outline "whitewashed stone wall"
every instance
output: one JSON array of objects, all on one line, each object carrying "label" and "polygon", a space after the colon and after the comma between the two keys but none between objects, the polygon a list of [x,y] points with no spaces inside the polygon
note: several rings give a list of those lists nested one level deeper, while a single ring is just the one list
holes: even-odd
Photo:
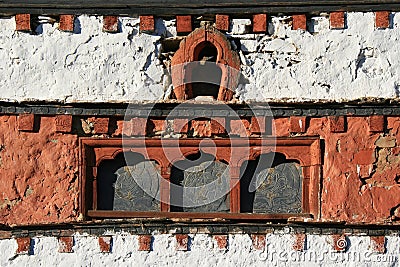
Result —
[{"label": "whitewashed stone wall", "polygon": [[334,252],[328,236],[322,235],[308,235],[306,249],[301,252],[293,250],[294,237],[289,234],[267,234],[266,239],[266,245],[264,250],[255,250],[252,245],[252,241],[249,235],[240,234],[230,235],[228,248],[220,250],[211,236],[204,234],[190,235],[192,242],[189,251],[175,251],[175,240],[172,235],[164,234],[154,234],[153,251],[148,252],[138,251],[138,245],[137,236],[121,233],[113,233],[113,244],[111,253],[102,253],[99,248],[98,238],[93,236],[76,234],[72,253],[59,253],[57,237],[34,237],[34,247],[32,255],[14,255],[18,245],[14,239],[0,240],[0,266],[7,266],[233,266],[319,266],[368,266],[398,266],[400,258],[400,238],[396,236],[388,236],[386,245],[387,251],[384,255],[371,251],[369,236],[349,236],[349,249],[345,252]]},{"label": "whitewashed stone wall", "polygon": [[[102,17],[79,16],[77,20],[75,33],[60,32],[57,28],[57,24],[43,23],[36,30],[36,34],[15,32],[15,18],[0,18],[0,101],[53,101],[65,103],[82,102],[156,102],[168,100],[171,90],[170,79],[167,71],[159,59],[161,47],[161,37],[176,37],[175,21],[156,20],[157,31],[153,34],[139,34],[139,18],[120,18],[121,33],[113,34],[102,32]],[[396,13],[392,15],[392,28],[380,30],[374,28],[374,13],[347,13],[347,28],[343,30],[330,30],[328,16],[312,17],[308,31],[292,31],[288,17],[272,17],[268,34],[245,34],[250,20],[233,20],[229,36],[240,41],[240,52],[243,76],[235,96],[241,101],[293,101],[297,102],[318,100],[331,101],[347,101],[366,97],[385,98],[397,98],[400,93],[400,41],[400,15]]]}]

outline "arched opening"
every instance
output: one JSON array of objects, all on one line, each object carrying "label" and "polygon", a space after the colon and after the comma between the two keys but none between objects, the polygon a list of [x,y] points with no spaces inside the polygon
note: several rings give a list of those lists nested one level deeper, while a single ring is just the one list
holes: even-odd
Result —
[{"label": "arched opening", "polygon": [[210,42],[206,41],[199,44],[194,50],[194,63],[189,63],[191,72],[186,74],[186,80],[189,80],[192,91],[192,98],[196,99],[197,97],[204,96],[208,96],[215,100],[217,99],[221,84],[222,70],[216,63],[218,55],[218,51],[216,47]]},{"label": "arched opening", "polygon": [[176,212],[229,212],[229,172],[228,165],[222,162],[216,161],[214,156],[201,152],[187,156],[185,160],[176,162],[171,169],[171,188],[170,193],[171,207],[171,211]]},{"label": "arched opening", "polygon": [[106,160],[101,162],[98,168],[97,187],[97,206],[99,210],[137,211],[160,211],[159,194],[160,174],[156,162],[147,160],[139,153],[128,152],[124,153],[120,153],[112,160]]},{"label": "arched opening", "polygon": [[244,213],[302,213],[302,174],[299,162],[292,160],[287,160],[284,154],[276,153],[261,154],[256,160],[251,160],[244,163],[241,167],[240,192],[241,196],[240,203],[240,211]]}]

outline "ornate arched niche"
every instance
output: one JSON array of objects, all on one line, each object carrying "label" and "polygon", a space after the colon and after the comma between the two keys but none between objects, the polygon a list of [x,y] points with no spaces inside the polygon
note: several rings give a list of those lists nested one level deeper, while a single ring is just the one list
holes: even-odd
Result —
[{"label": "ornate arched niche", "polygon": [[[231,101],[238,83],[240,71],[240,60],[238,54],[232,50],[230,43],[224,34],[209,25],[195,30],[182,41],[179,48],[172,59],[171,66],[172,81],[174,88],[174,95],[176,99],[181,100],[193,99],[197,96],[211,96],[215,99],[221,101]],[[196,82],[195,80],[199,81],[204,75],[206,79],[207,83]],[[213,74],[211,80],[209,73]]]}]

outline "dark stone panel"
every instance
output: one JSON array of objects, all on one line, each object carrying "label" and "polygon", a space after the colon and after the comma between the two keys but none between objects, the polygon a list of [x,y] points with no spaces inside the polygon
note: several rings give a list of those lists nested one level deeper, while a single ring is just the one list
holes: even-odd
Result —
[{"label": "dark stone panel", "polygon": [[132,166],[125,166],[116,170],[117,179],[114,185],[114,191],[115,189],[114,197],[113,210],[126,211],[160,211],[160,204],[159,199],[160,195],[159,190],[160,180],[162,178],[154,162],[144,161]]},{"label": "dark stone panel", "polygon": [[292,162],[288,163],[282,163],[272,168],[265,169],[259,173],[256,177],[254,186],[256,187],[253,208],[254,213],[302,213],[302,183],[301,168],[299,164]]}]

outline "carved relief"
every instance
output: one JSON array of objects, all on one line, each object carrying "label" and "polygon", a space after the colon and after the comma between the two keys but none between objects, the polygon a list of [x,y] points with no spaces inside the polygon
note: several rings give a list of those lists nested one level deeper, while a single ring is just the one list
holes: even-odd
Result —
[{"label": "carved relief", "polygon": [[126,166],[121,168],[116,171],[117,179],[114,185],[115,192],[114,197],[113,210],[128,211],[160,211],[160,202],[156,199],[159,199],[159,186],[161,177],[156,167],[155,163],[148,161],[144,161],[132,166]]},{"label": "carved relief", "polygon": [[255,182],[256,183],[250,186],[250,190],[255,189],[255,195],[253,209],[254,213],[302,213],[302,182],[301,167],[299,164],[291,162],[292,163],[281,163],[275,167],[266,169],[262,171],[256,176]]}]

